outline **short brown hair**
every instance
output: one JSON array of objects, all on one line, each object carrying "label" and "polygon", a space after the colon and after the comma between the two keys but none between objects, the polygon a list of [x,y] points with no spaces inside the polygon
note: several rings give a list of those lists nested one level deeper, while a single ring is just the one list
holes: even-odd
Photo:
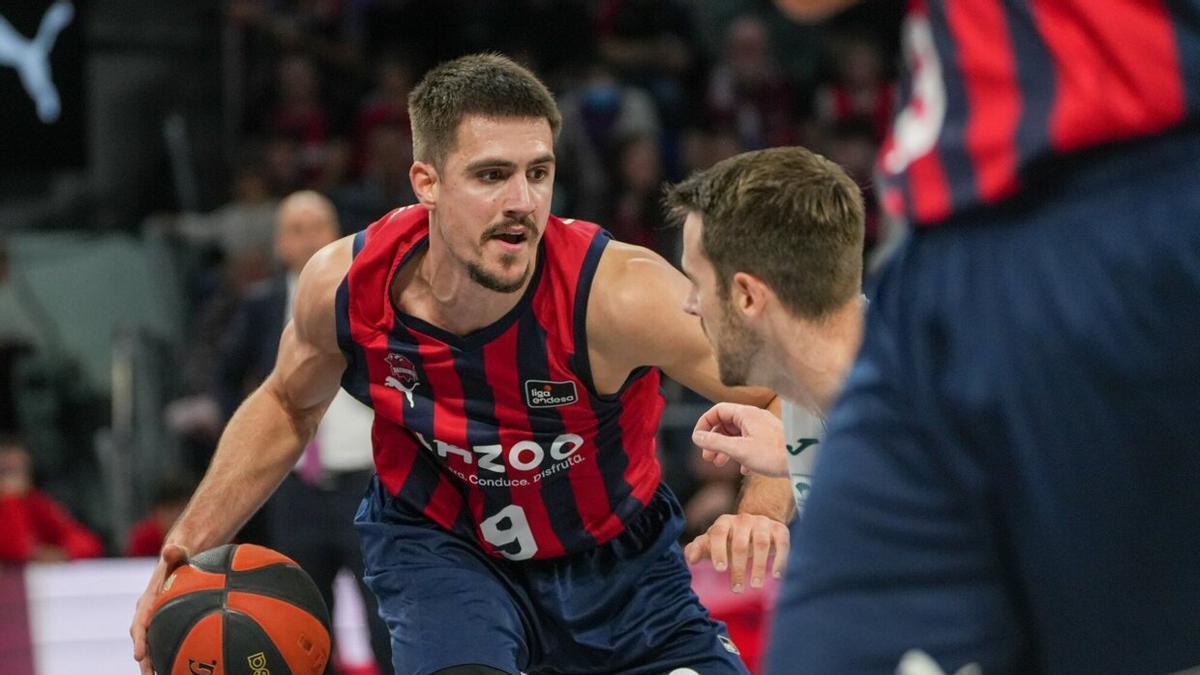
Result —
[{"label": "short brown hair", "polygon": [[702,218],[701,248],[715,270],[720,297],[728,298],[730,280],[737,271],[748,272],[768,283],[793,315],[814,319],[825,315],[860,293],[865,219],[861,189],[836,163],[801,147],[783,147],[743,153],[725,160],[667,189],[666,202],[673,215],[681,221],[691,212]]},{"label": "short brown hair", "polygon": [[419,161],[428,162],[439,168],[454,146],[458,127],[465,115],[472,114],[496,117],[546,118],[556,139],[563,120],[552,94],[532,72],[507,57],[492,53],[481,53],[462,57],[439,65],[428,72],[410,94],[408,105],[412,128],[414,158]]}]

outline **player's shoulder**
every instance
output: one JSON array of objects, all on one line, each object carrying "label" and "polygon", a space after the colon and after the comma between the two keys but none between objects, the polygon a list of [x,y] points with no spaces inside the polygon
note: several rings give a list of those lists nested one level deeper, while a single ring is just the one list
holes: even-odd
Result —
[{"label": "player's shoulder", "polygon": [[634,327],[642,325],[656,314],[661,313],[665,303],[681,302],[686,292],[681,275],[661,255],[647,248],[614,240],[608,243],[601,256],[592,285],[593,290],[589,303],[589,319],[601,319],[610,329],[631,323]]},{"label": "player's shoulder", "polygon": [[321,303],[327,301],[332,308],[333,297],[351,265],[354,235],[349,235],[328,244],[312,256],[300,274],[297,290],[298,301]]}]

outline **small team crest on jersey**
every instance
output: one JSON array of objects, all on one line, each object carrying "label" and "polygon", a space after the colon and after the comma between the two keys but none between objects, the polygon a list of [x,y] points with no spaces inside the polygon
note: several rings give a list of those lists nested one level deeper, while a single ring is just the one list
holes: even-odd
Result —
[{"label": "small team crest on jersey", "polygon": [[579,400],[575,382],[570,380],[561,382],[537,380],[526,380],[525,385],[525,394],[528,407],[539,408],[558,407],[573,404]]},{"label": "small team crest on jersey", "polygon": [[401,354],[395,353],[389,353],[385,359],[391,374],[385,378],[384,385],[402,392],[405,396],[409,405],[414,406],[413,391],[419,383],[415,366],[410,359]]}]

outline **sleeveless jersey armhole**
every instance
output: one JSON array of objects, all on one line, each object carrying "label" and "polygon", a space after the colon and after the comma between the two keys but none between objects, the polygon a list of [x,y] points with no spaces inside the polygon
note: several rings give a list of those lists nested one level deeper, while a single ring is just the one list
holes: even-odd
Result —
[{"label": "sleeveless jersey armhole", "polygon": [[604,394],[598,391],[594,381],[589,357],[587,333],[587,312],[592,284],[602,255],[612,235],[605,230],[601,229],[594,235],[584,259],[578,278],[573,309],[574,319],[574,345],[573,368],[581,378],[593,398],[602,401],[610,402],[618,400],[627,388],[640,377],[652,368],[646,366],[641,366],[632,371],[617,392],[610,394]]}]

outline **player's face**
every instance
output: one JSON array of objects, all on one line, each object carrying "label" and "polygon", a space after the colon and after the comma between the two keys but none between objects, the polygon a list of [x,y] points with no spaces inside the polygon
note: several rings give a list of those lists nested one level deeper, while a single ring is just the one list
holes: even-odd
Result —
[{"label": "player's face", "polygon": [[510,293],[521,289],[532,270],[538,243],[546,227],[553,190],[554,169],[553,134],[545,118],[498,118],[467,116],[459,125],[456,145],[447,157],[440,172],[436,208],[438,225],[450,252],[466,266],[473,280],[492,291]]},{"label": "player's face", "polygon": [[700,318],[702,327],[714,350],[722,383],[727,386],[740,386],[750,384],[752,365],[762,346],[761,338],[747,327],[728,296],[723,297],[719,291],[715,270],[703,252],[701,244],[702,220],[698,214],[690,213],[685,220],[683,231],[683,249],[681,263],[685,274],[691,282],[691,287],[684,304],[684,311]]}]

